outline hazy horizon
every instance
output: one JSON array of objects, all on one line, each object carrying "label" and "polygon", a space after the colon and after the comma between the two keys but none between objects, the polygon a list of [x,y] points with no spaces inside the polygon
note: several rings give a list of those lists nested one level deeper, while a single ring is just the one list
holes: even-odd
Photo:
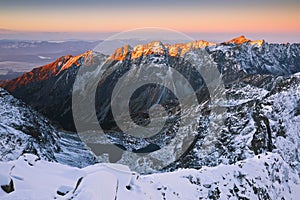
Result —
[{"label": "hazy horizon", "polygon": [[[28,40],[51,41],[70,41],[74,40],[93,41],[98,41],[105,40],[121,32],[43,32],[23,31],[19,31],[4,29],[0,29],[0,41],[5,39],[10,40]],[[300,34],[296,33],[250,33],[244,32],[224,33],[214,32],[210,33],[196,32],[181,32],[195,40],[204,40],[214,42],[223,42],[242,35],[252,40],[256,40],[263,39],[267,42],[272,43],[300,43]],[[170,38],[170,40],[176,40],[176,38]]]}]

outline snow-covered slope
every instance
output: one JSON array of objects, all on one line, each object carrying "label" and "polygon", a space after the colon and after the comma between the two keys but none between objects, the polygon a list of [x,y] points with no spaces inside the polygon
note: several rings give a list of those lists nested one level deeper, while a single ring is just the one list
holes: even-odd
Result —
[{"label": "snow-covered slope", "polygon": [[80,167],[95,163],[94,156],[84,146],[76,134],[68,133],[59,130],[52,125],[50,121],[19,100],[15,98],[3,89],[0,87],[0,160],[5,161],[14,160],[24,153],[32,153],[37,155],[46,160],[53,161]]},{"label": "snow-covered slope", "polygon": [[187,200],[206,199],[298,199],[300,192],[300,181],[295,171],[291,169],[289,165],[284,162],[279,154],[263,154],[237,163],[233,165],[221,165],[217,167],[205,167],[200,170],[188,169],[180,170],[173,172],[148,175],[140,175],[134,172],[130,171],[128,167],[116,164],[97,164],[80,169],[59,164],[46,162],[31,154],[25,154],[15,161],[4,163],[0,161],[0,199],[5,200],[36,200],[49,199],[108,200],[113,200],[117,199],[124,200],[162,199],[166,200],[175,199]]},{"label": "snow-covered slope", "polygon": [[300,103],[300,73],[289,76],[271,76],[267,75],[263,76],[253,76],[245,78],[238,84],[234,84],[226,89],[227,99],[222,106],[226,108],[226,112],[214,116],[210,116],[211,119],[216,118],[223,119],[224,123],[215,130],[210,127],[202,129],[201,135],[207,135],[211,132],[216,132],[215,137],[209,139],[215,144],[208,154],[202,145],[208,138],[199,139],[195,145],[194,149],[184,158],[180,159],[177,167],[192,167],[197,168],[200,166],[216,166],[221,163],[226,164],[231,164],[244,159],[249,158],[264,152],[275,152],[281,155],[287,163],[296,168],[300,175],[300,156],[299,152],[300,144],[300,117],[299,113]]}]

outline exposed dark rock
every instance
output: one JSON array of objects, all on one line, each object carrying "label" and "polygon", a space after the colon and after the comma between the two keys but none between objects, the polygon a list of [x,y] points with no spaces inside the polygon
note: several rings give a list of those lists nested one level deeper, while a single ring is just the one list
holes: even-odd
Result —
[{"label": "exposed dark rock", "polygon": [[6,193],[10,193],[14,191],[15,190],[13,181],[11,178],[10,181],[7,185],[1,185],[2,190],[6,192]]}]

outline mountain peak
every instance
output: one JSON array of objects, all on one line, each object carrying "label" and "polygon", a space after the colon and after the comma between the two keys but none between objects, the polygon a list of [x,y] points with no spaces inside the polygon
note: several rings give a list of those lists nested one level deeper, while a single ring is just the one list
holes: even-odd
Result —
[{"label": "mountain peak", "polygon": [[89,50],[88,51],[82,54],[80,54],[76,56],[69,55],[63,56],[54,61],[53,62],[43,66],[35,68],[32,70],[13,80],[13,84],[8,82],[1,84],[2,87],[6,87],[8,91],[12,91],[19,87],[25,86],[29,84],[29,83],[43,81],[51,78],[56,76],[66,70],[74,66],[78,67],[82,64],[89,65],[92,61],[93,55],[93,51]]},{"label": "mountain peak", "polygon": [[[93,55],[93,51],[91,50],[89,50],[84,53],[80,54],[76,56],[70,56],[70,57],[62,66],[56,75],[69,68],[75,65],[77,67],[78,67],[82,64],[81,61],[83,61],[85,65],[89,65],[92,61]],[[81,60],[82,59],[84,60]]]},{"label": "mountain peak", "polygon": [[164,44],[160,41],[152,41],[152,42],[145,44],[136,45],[133,49],[131,56],[131,59],[135,59],[142,56],[142,55],[146,55],[155,54],[164,55],[165,53],[165,49],[166,49]]},{"label": "mountain peak", "polygon": [[255,45],[262,46],[265,42],[262,38],[261,40],[257,40],[251,41],[250,42],[251,45]]},{"label": "mountain peak", "polygon": [[169,45],[168,48],[170,57],[171,56],[182,56],[188,52],[192,50],[204,48],[208,46],[216,45],[217,44],[213,42],[209,42],[202,40],[197,40],[183,44],[179,44]]},{"label": "mountain peak", "polygon": [[227,42],[225,42],[226,44],[230,43],[241,44],[252,41],[248,39],[243,35],[240,36],[230,40]]},{"label": "mountain peak", "polygon": [[257,40],[251,41],[253,40],[248,39],[243,35],[240,36],[235,38],[221,44],[236,44],[241,45],[239,44],[249,43],[253,45],[256,45],[254,44],[261,46],[264,42],[264,40]]},{"label": "mountain peak", "polygon": [[116,49],[114,53],[110,55],[109,59],[114,60],[124,60],[128,54],[132,49],[133,48],[129,45],[127,44],[124,46]]}]

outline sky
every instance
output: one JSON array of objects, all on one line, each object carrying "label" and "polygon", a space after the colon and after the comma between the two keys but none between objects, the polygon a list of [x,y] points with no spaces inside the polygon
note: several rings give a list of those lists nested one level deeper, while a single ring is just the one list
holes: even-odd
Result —
[{"label": "sky", "polygon": [[[0,1],[0,37],[8,37],[17,31],[18,32],[35,35],[37,32],[57,34],[62,33],[74,33],[64,37],[82,37],[82,35],[100,33],[98,36],[104,38],[110,33],[114,33],[131,29],[146,27],[159,27],[171,29],[191,34],[203,33],[207,37],[212,34],[219,38],[222,35],[247,34],[253,37],[260,36],[268,36],[273,40],[280,39],[284,36],[286,40],[299,41],[300,37],[300,0],[294,0],[196,0],[150,0],[146,1],[140,0],[110,0],[106,1],[98,0],[54,0],[50,1],[32,0],[10,0],[8,1]],[[23,37],[19,34],[15,34],[16,37]]]}]

